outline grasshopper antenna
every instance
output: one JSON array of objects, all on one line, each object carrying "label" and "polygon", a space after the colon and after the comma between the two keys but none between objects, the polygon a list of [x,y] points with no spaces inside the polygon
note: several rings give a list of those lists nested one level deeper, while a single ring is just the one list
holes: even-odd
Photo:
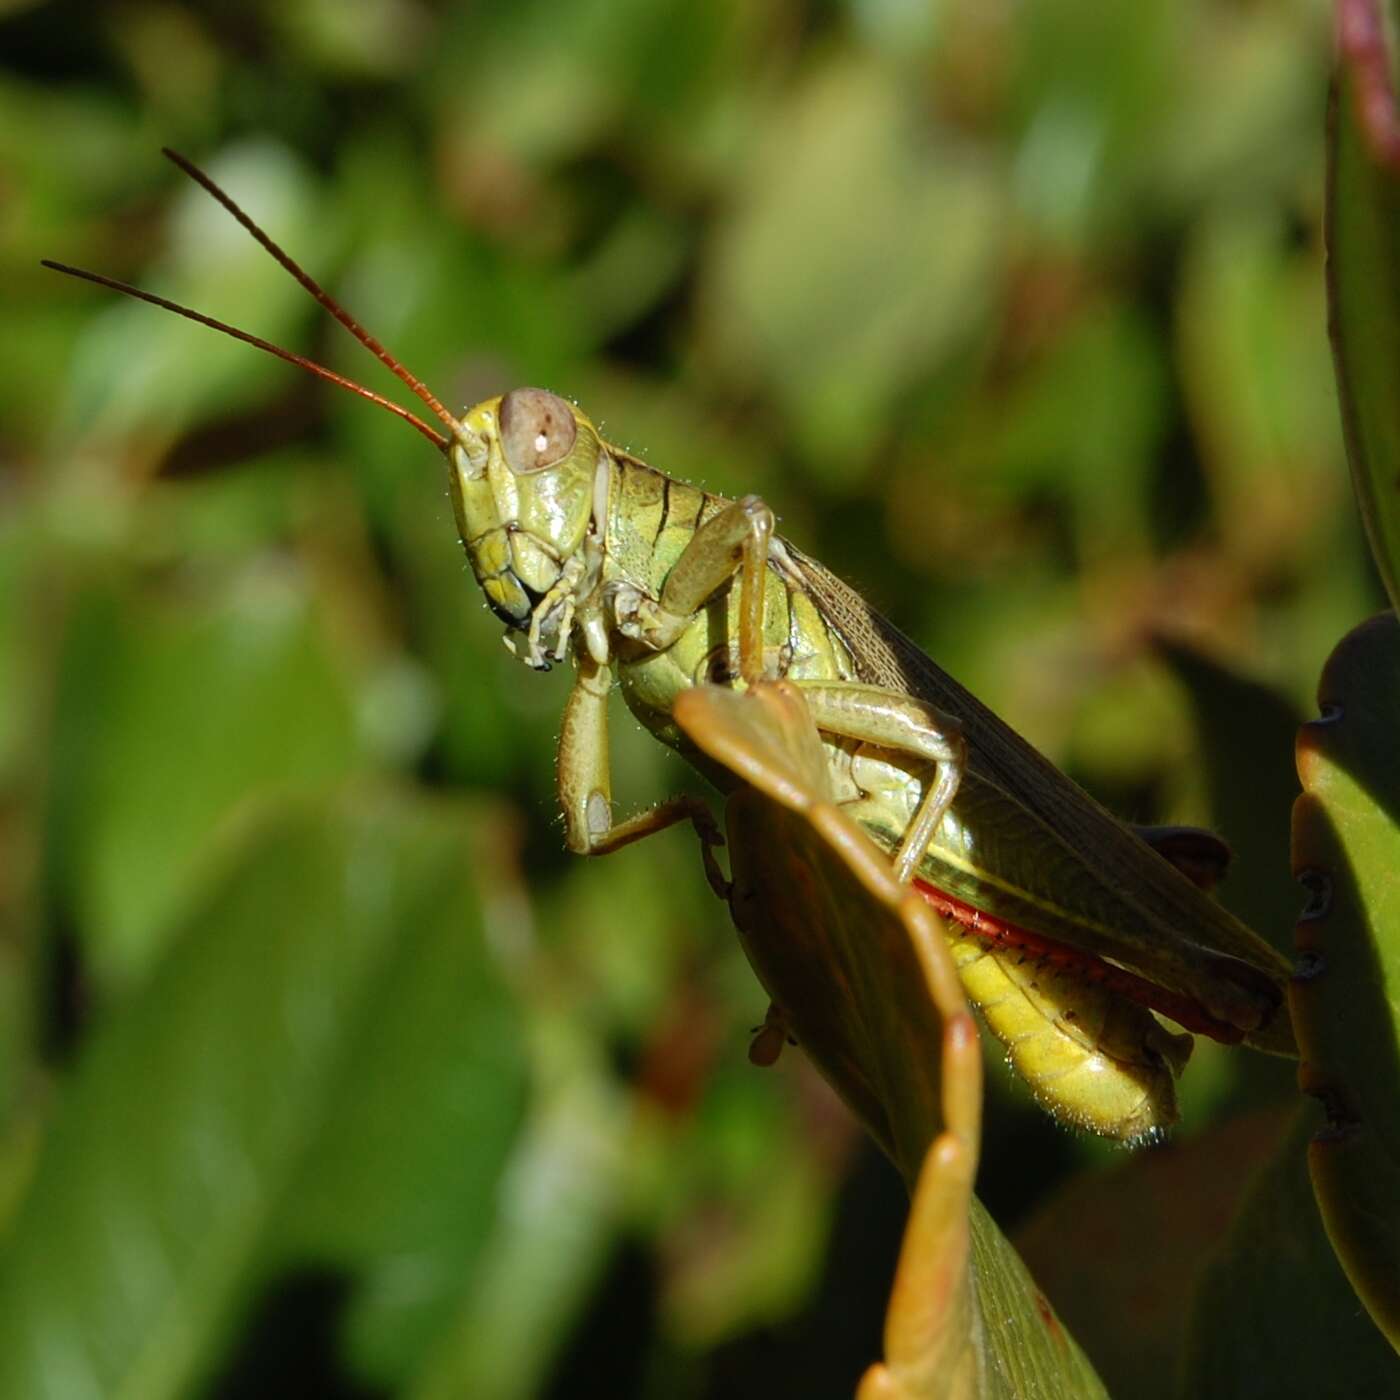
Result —
[{"label": "grasshopper antenna", "polygon": [[410,373],[387,349],[343,308],[270,237],[258,225],[211,177],[192,162],[171,148],[163,147],[162,154],[203,188],[231,214],[275,260],[307,290],[319,303],[418,397],[454,433],[459,427],[456,419],[418,378]]},{"label": "grasshopper antenna", "polygon": [[211,328],[293,364],[316,376],[358,395],[401,417],[441,450],[447,451],[449,440],[407,409],[377,393],[305,357],[231,325],[111,277],[48,259],[42,259],[40,264],[60,273],[101,285],[146,302]]},{"label": "grasshopper antenna", "polygon": [[[283,268],[296,279],[362,345],[372,353],[446,425],[453,436],[461,435],[462,427],[431,391],[345,310],[240,207],[205,171],[167,146],[161,152],[221,204]],[[43,258],[42,264],[56,271],[102,285],[207,326],[278,357],[344,389],[357,394],[403,418],[443,452],[451,441],[412,413],[379,394],[319,364],[233,326],[113,278]]]}]

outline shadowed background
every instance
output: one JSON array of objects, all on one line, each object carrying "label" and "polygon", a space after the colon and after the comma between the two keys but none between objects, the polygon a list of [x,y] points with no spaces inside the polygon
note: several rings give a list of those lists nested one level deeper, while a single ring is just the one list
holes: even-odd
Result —
[{"label": "shadowed background", "polygon": [[[200,328],[36,269],[41,255],[100,269],[235,322],[393,394],[395,386],[208,198],[158,157],[164,143],[196,159],[450,406],[533,383],[574,397],[614,441],[675,475],[727,494],[762,493],[793,540],[843,575],[1067,770],[1129,819],[1214,822],[1238,852],[1226,899],[1283,946],[1299,899],[1286,874],[1293,729],[1332,641],[1380,602],[1350,504],[1325,334],[1320,235],[1328,18],[1324,4],[940,0],[556,0],[464,6],[287,0],[275,5],[0,5],[0,406],[0,1395],[552,1396],[846,1395],[873,1356],[904,1204],[901,1186],[796,1052],[765,1074],[744,1059],[765,1003],[681,830],[598,863],[566,857],[553,797],[553,749],[569,668],[538,678],[505,653],[456,544],[440,461],[390,417]],[[1047,1122],[994,1063],[981,1194],[1038,1268],[1079,1240],[1038,1211],[1056,1188],[1080,1192],[1079,1228],[1128,1159]],[[1275,1141],[1293,1069],[1199,1046],[1177,1141],[1226,1131],[1237,1177]],[[1208,1173],[1183,1220],[1162,1226],[1163,1186],[1121,1247],[1189,1277],[1229,1217],[1234,1192]],[[700,784],[617,711],[618,807]],[[1140,1397],[1170,1393],[1145,1321],[1121,1357],[1050,1288],[1109,1381]]]}]

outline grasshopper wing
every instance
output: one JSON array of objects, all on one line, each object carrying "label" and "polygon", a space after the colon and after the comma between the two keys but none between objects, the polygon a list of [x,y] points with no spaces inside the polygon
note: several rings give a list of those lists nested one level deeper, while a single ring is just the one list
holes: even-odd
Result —
[{"label": "grasshopper wing", "polygon": [[864,681],[921,698],[961,720],[968,749],[969,794],[977,792],[981,829],[1024,828],[1020,839],[992,841],[976,902],[988,911],[1131,969],[1199,1003],[1214,1018],[1238,1029],[1249,1043],[1274,1053],[1296,1054],[1282,990],[1292,971],[1290,963],[1070,780],[838,578],[784,541],[791,569],[848,648]]}]

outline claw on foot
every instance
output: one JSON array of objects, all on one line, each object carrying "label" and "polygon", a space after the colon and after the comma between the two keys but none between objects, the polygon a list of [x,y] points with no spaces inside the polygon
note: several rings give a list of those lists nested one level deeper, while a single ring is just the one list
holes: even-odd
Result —
[{"label": "claw on foot", "polygon": [[693,827],[700,842],[702,861],[707,881],[719,899],[728,904],[732,891],[732,882],[725,877],[714,855],[715,849],[726,846],[726,840],[708,807],[698,802],[690,814]]},{"label": "claw on foot", "polygon": [[757,1067],[766,1068],[775,1064],[780,1057],[784,1044],[797,1044],[790,1034],[785,1013],[775,1004],[770,1004],[763,1023],[754,1030],[748,1053],[749,1061]]}]

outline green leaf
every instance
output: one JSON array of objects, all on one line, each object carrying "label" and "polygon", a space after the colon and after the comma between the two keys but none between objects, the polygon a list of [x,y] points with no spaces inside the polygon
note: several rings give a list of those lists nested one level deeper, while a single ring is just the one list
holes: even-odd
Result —
[{"label": "green leaf", "polygon": [[351,1315],[357,1350],[381,1376],[405,1371],[404,1355],[466,1288],[520,1114],[524,1087],[519,1024],[486,948],[476,871],[501,867],[480,857],[464,811],[360,793],[331,808],[299,805],[253,821],[221,884],[189,919],[173,950],[144,988],[88,1041],[0,1264],[0,1396],[28,1400],[184,1396],[209,1371],[254,1292],[293,1260],[341,1265],[361,1276]]},{"label": "green leaf", "polygon": [[968,487],[1017,492],[1018,498],[1037,490],[1070,500],[1079,549],[1088,559],[1105,550],[1124,552],[1150,538],[1150,472],[1163,430],[1167,378],[1160,347],[1141,317],[1119,307],[1092,309],[1075,319],[1014,391],[986,405],[986,421],[980,425],[960,472]]},{"label": "green leaf", "polygon": [[1293,571],[1306,567],[1309,550],[1324,547],[1316,538],[1317,502],[1336,491],[1339,460],[1334,389],[1326,345],[1320,333],[1325,307],[1314,255],[1295,246],[1283,215],[1232,203],[1200,220],[1185,252],[1176,307],[1178,365],[1205,482],[1215,502],[1214,514],[1229,553],[1247,561],[1278,559]]},{"label": "green leaf", "polygon": [[1381,1335],[1360,1310],[1324,1234],[1305,1168],[1306,1142],[1317,1126],[1312,1112],[1302,1111],[1271,1164],[1253,1185],[1241,1213],[1197,1293],[1180,1392],[1186,1400],[1238,1400],[1242,1396],[1380,1397],[1396,1393],[1397,1360]]},{"label": "green leaf", "polygon": [[210,599],[152,600],[136,587],[94,587],[81,598],[65,641],[56,712],[52,852],[71,880],[66,894],[98,982],[126,983],[141,974],[169,931],[169,923],[198,886],[211,829],[239,803],[271,784],[287,790],[344,776],[358,755],[349,678],[338,664],[304,578],[265,566],[234,577],[225,592]]},{"label": "green leaf", "polygon": [[740,190],[733,219],[715,254],[709,281],[711,324],[726,373],[756,377],[789,410],[803,453],[832,479],[848,479],[862,467],[873,443],[895,428],[890,416],[898,394],[953,354],[986,310],[1004,232],[992,172],[973,150],[929,141],[902,99],[898,81],[872,65],[846,60],[816,70],[767,130]]},{"label": "green leaf", "polygon": [[1365,90],[1365,71],[1344,65],[1334,94],[1331,110],[1327,207],[1328,287],[1334,355],[1353,483],[1376,563],[1393,605],[1400,606],[1400,171],[1375,150],[1357,112]]},{"label": "green leaf", "polygon": [[1111,1394],[1141,1400],[1174,1400],[1179,1393],[1179,1370],[1194,1291],[1256,1174],[1273,1157],[1297,1110],[1295,1101],[1287,1106],[1242,1115],[1194,1137],[1118,1158],[1108,1169],[1072,1176],[1014,1236],[1014,1244],[1042,1287],[1054,1297],[1062,1318],[1091,1354]]},{"label": "green leaf", "polygon": [[1400,728],[1400,622],[1387,613],[1359,626],[1341,642],[1325,666],[1319,688],[1320,718],[1305,725],[1298,735],[1298,767],[1304,790],[1294,809],[1293,854],[1295,872],[1313,892],[1297,929],[1303,965],[1290,997],[1303,1065],[1303,1088],[1323,1101],[1329,1123],[1310,1147],[1309,1161],[1323,1219],[1347,1275],[1379,1327],[1400,1346],[1400,882]]},{"label": "green leaf", "polygon": [[1043,1395],[1071,1400],[1107,1400],[1107,1391],[1080,1347],[1059,1320],[1050,1301],[1031,1276],[1017,1253],[975,1196],[971,1201],[974,1283],[985,1336],[987,1374],[981,1393],[990,1400],[1032,1400]]},{"label": "green leaf", "polygon": [[545,1377],[605,1263],[623,1207],[625,1186],[636,1144],[632,1107],[599,1062],[598,1045],[558,1020],[545,1032],[547,1068],[531,1118],[513,1153],[496,1226],[451,1320],[440,1330],[405,1391],[414,1400],[530,1400],[541,1392]]}]

